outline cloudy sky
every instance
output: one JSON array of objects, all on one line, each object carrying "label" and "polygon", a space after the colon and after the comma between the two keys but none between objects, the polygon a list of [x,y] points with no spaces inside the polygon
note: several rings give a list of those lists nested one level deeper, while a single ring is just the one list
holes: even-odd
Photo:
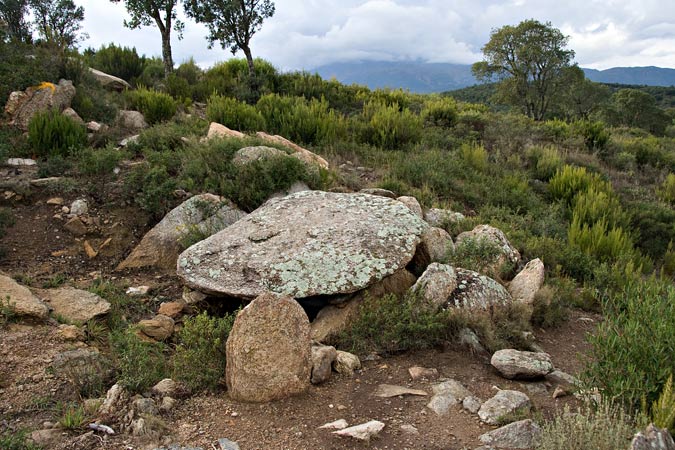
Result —
[{"label": "cloudy sky", "polygon": [[[471,63],[480,60],[480,48],[488,41],[491,29],[530,18],[550,22],[570,37],[569,47],[576,51],[576,61],[583,67],[602,69],[619,66],[655,66],[675,68],[675,9],[669,0],[399,0],[276,0],[276,15],[266,21],[251,43],[254,56],[264,57],[280,69],[308,69],[334,62],[362,60],[395,60],[418,59],[431,62]],[[74,0],[85,8],[85,30],[91,37],[81,45],[96,47],[111,42],[136,47],[139,52],[148,55],[161,55],[161,42],[158,30],[151,27],[132,31],[122,27],[126,13],[123,4],[113,4],[106,0]],[[231,57],[230,53],[217,46],[208,51],[204,27],[186,19],[186,31],[182,42],[173,37],[174,60],[179,63],[193,56],[200,65],[207,66]]]}]

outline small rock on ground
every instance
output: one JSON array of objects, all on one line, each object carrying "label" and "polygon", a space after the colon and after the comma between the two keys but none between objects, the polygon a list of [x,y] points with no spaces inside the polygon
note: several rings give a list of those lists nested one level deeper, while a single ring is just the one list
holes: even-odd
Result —
[{"label": "small rock on ground", "polygon": [[345,436],[354,438],[359,440],[366,441],[370,440],[374,436],[380,433],[385,426],[385,424],[379,421],[374,420],[366,423],[333,432],[333,433],[341,436]]},{"label": "small rock on ground", "polygon": [[506,425],[500,428],[481,435],[479,439],[482,443],[487,444],[495,448],[522,449],[529,449],[534,447],[541,433],[541,428],[534,422],[530,419],[526,419]]}]

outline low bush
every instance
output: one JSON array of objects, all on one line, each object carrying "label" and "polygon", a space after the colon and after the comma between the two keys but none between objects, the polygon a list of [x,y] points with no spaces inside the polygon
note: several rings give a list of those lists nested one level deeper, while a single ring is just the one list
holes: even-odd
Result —
[{"label": "low bush", "polygon": [[469,167],[479,172],[482,172],[486,170],[488,163],[488,156],[487,152],[483,146],[475,143],[463,143],[460,148],[460,156],[462,161]]},{"label": "low bush", "polygon": [[435,98],[426,102],[420,114],[426,126],[435,126],[449,128],[456,124],[458,116],[458,109],[455,100],[450,97],[442,97],[438,98]]},{"label": "low bush", "polygon": [[86,413],[83,406],[73,403],[60,404],[58,408],[59,413],[58,424],[63,428],[67,430],[76,430],[83,427],[87,420]]},{"label": "low bush", "polygon": [[408,109],[401,109],[397,103],[389,105],[383,102],[377,101],[369,101],[364,105],[362,117],[366,125],[362,130],[362,141],[374,145],[383,149],[399,149],[411,144],[419,142],[422,134],[422,119]]},{"label": "low bush", "polygon": [[133,91],[127,91],[126,95],[133,107],[142,113],[146,121],[150,124],[154,124],[166,121],[170,119],[176,114],[177,108],[177,103],[170,95],[150,89],[144,88],[140,88]]},{"label": "low bush", "polygon": [[107,175],[111,175],[113,171],[120,161],[127,155],[114,147],[109,147],[102,149],[89,149],[79,152],[78,157],[78,169],[82,175],[103,177]]},{"label": "low bush", "polygon": [[219,123],[231,129],[241,131],[259,131],[265,129],[265,120],[262,115],[255,107],[239,101],[233,98],[214,95],[210,97],[207,105],[207,109],[206,113],[208,120]]},{"label": "low bush", "polygon": [[549,183],[549,190],[552,196],[556,200],[563,200],[570,206],[574,199],[579,192],[584,192],[592,188],[599,192],[606,192],[611,191],[611,187],[609,183],[603,180],[599,174],[595,173],[590,173],[583,167],[577,167],[566,165],[558,170]]},{"label": "low bush", "polygon": [[670,173],[661,185],[656,191],[658,198],[662,201],[671,205],[675,206],[675,174]]},{"label": "low bush", "polygon": [[168,372],[167,360],[164,354],[165,346],[160,343],[151,343],[141,340],[133,329],[112,332],[110,341],[112,354],[117,371],[117,383],[133,393],[142,393],[167,376]]},{"label": "low bush", "polygon": [[571,127],[573,131],[583,137],[585,147],[590,151],[603,153],[611,137],[609,131],[607,131],[603,122],[597,121],[580,120],[572,123]]},{"label": "low bush", "polygon": [[216,389],[224,375],[226,362],[225,345],[237,313],[229,314],[222,318],[209,316],[204,312],[196,316],[186,319],[182,328],[177,335],[178,343],[173,359],[173,368],[174,378],[184,382],[191,390]]},{"label": "low bush", "polygon": [[138,166],[132,170],[128,176],[126,185],[131,189],[130,195],[134,200],[136,204],[159,221],[174,205],[175,201],[173,194],[178,185],[177,180],[167,172],[166,168],[161,166],[156,166],[152,167],[146,163]]},{"label": "low bush", "polygon": [[601,261],[616,261],[624,257],[632,257],[634,253],[632,240],[629,234],[620,227],[610,227],[604,218],[591,225],[586,224],[575,212],[568,233],[568,241],[570,246],[574,247],[591,256]]},{"label": "low bush", "polygon": [[84,127],[68,117],[55,110],[36,113],[29,123],[28,140],[31,146],[37,155],[42,158],[59,155],[66,156],[80,149],[86,145],[86,131]]},{"label": "low bush", "polygon": [[671,434],[675,434],[675,392],[673,389],[673,375],[671,374],[662,389],[657,400],[652,403],[651,407],[648,407],[647,402],[643,400],[642,407],[642,412],[645,417],[649,418],[648,422],[656,425],[657,427],[669,430]]},{"label": "low bush", "polygon": [[553,146],[533,146],[528,148],[527,153],[526,153],[529,163],[530,170],[533,174],[535,178],[542,181],[549,181],[563,165],[563,160],[557,148]]},{"label": "low bush", "polygon": [[26,430],[22,430],[18,431],[4,431],[0,432],[0,447],[4,450],[41,450],[41,447],[35,444],[29,439],[30,435],[30,432]]},{"label": "low bush", "polygon": [[101,71],[120,78],[128,82],[131,82],[142,74],[145,66],[145,57],[139,56],[135,48],[117,46],[112,43],[108,45],[104,45],[98,50],[89,54],[88,61],[90,66]]},{"label": "low bush", "polygon": [[488,268],[498,262],[502,254],[499,246],[490,240],[484,239],[466,239],[457,245],[454,250],[450,251],[447,256],[447,262],[453,266],[475,271],[498,277],[502,273],[485,273]]},{"label": "low bush", "polygon": [[583,224],[591,226],[601,221],[605,222],[609,228],[623,227],[625,230],[629,223],[629,217],[623,209],[616,195],[611,192],[596,190],[593,186],[587,190],[579,193],[574,199],[573,212],[574,216]]}]

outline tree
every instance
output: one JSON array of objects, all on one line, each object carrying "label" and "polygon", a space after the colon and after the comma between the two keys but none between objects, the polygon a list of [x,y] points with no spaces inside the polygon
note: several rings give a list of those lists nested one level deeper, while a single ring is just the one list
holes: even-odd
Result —
[{"label": "tree", "polygon": [[612,125],[622,125],[641,128],[658,135],[663,135],[667,126],[673,123],[667,113],[657,106],[655,98],[646,92],[636,89],[629,89],[622,89],[613,94],[610,105],[604,111],[605,120]]},{"label": "tree", "polygon": [[601,109],[607,102],[611,96],[611,91],[607,86],[593,82],[586,78],[584,72],[576,64],[563,71],[558,94],[553,102],[552,107],[559,114],[571,118],[589,119],[591,115]]},{"label": "tree", "polygon": [[6,35],[12,40],[23,42],[29,42],[31,39],[30,25],[25,19],[28,12],[28,0],[0,0],[0,21],[3,25]]},{"label": "tree", "polygon": [[222,49],[228,48],[234,55],[239,49],[244,52],[248,64],[249,74],[253,77],[255,73],[254,63],[250,47],[250,41],[255,33],[261,28],[264,19],[272,17],[275,12],[274,3],[270,0],[185,0],[185,9],[187,14],[198,22],[203,23],[209,28],[209,48],[213,47],[214,42],[220,41]]},{"label": "tree", "polygon": [[[130,22],[125,20],[124,25],[131,29],[135,29],[145,26],[150,26],[154,23],[160,31],[162,42],[162,57],[164,66],[165,78],[173,71],[174,64],[172,56],[171,41],[171,31],[176,31],[178,39],[182,39],[182,34],[184,30],[184,23],[177,19],[176,7],[179,0],[124,0],[125,7],[131,16]],[[118,3],[123,0],[110,0],[114,3]]]},{"label": "tree", "polygon": [[73,0],[30,0],[30,5],[34,15],[34,23],[40,36],[44,42],[57,48],[58,50],[63,51],[72,47],[78,42],[86,38],[86,34],[80,33],[82,27],[81,23],[84,19],[84,8],[81,6],[76,6]]},{"label": "tree", "polygon": [[473,65],[472,70],[477,78],[486,81],[500,80],[498,88],[502,98],[510,103],[521,106],[527,115],[537,120],[542,120],[549,106],[551,99],[559,88],[564,69],[570,67],[575,51],[564,49],[569,39],[557,29],[552,27],[550,22],[543,24],[535,20],[526,20],[515,26],[506,26],[492,31],[489,42],[482,48],[484,60]]}]

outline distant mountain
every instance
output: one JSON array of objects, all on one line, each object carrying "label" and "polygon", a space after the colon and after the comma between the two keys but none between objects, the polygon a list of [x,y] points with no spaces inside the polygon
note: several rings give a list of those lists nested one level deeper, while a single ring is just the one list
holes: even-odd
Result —
[{"label": "distant mountain", "polygon": [[654,67],[651,66],[647,67],[618,67],[600,71],[592,69],[583,69],[587,78],[595,82],[634,85],[661,86],[675,86],[675,69]]},{"label": "distant mountain", "polygon": [[[313,70],[326,79],[335,78],[345,84],[359,84],[368,86],[372,89],[379,88],[404,88],[416,93],[446,92],[477,84],[477,80],[472,75],[470,65],[443,63],[429,63],[409,61],[402,62],[361,61],[359,62],[335,63],[319,67]],[[657,86],[675,86],[675,69],[670,69],[654,67],[622,67],[600,71],[592,69],[584,69],[587,77],[593,81],[608,83]]]}]

